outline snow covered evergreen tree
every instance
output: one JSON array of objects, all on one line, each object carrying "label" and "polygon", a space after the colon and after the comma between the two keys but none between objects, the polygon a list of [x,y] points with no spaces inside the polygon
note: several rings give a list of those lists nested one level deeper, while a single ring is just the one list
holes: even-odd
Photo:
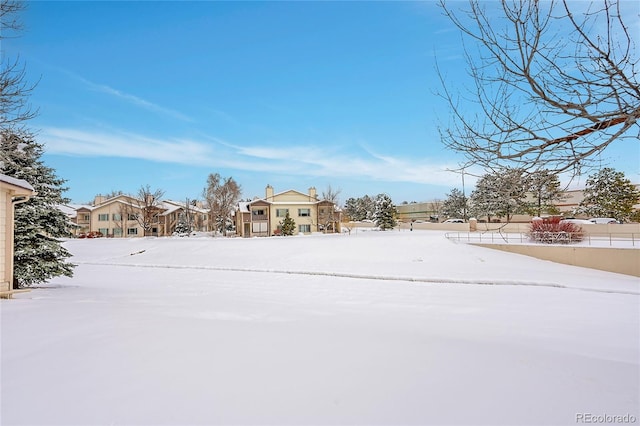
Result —
[{"label": "snow covered evergreen tree", "polygon": [[15,205],[14,288],[20,288],[43,282],[57,276],[72,276],[74,265],[66,261],[71,255],[61,244],[58,238],[71,236],[70,230],[72,226],[67,217],[57,206],[70,202],[62,194],[67,189],[63,187],[65,180],[58,178],[53,169],[45,166],[41,159],[43,152],[43,146],[34,140],[33,135],[23,131],[3,129],[0,134],[0,173],[16,178],[23,179],[32,185],[36,193],[29,201]]},{"label": "snow covered evergreen tree", "polygon": [[523,211],[526,198],[526,186],[524,180],[522,169],[505,168],[482,176],[478,181],[475,189],[470,196],[472,214],[479,218],[486,216],[489,223],[492,217],[505,217],[508,223],[512,216]]},{"label": "snow covered evergreen tree", "polygon": [[397,214],[396,208],[389,196],[385,194],[379,194],[375,200],[375,207],[374,220],[376,224],[382,231],[394,228],[397,224],[396,218]]},{"label": "snow covered evergreen tree", "polygon": [[525,203],[524,211],[531,215],[540,216],[544,213],[551,214],[558,214],[559,210],[555,205],[555,203],[562,200],[564,196],[558,175],[550,170],[542,169],[531,173],[525,177],[525,186],[533,199]]},{"label": "snow covered evergreen tree", "polygon": [[351,197],[345,202],[344,211],[351,221],[360,221],[373,219],[375,208],[375,201],[371,196],[366,195],[362,197],[356,198]]},{"label": "snow covered evergreen tree", "polygon": [[441,211],[448,218],[461,218],[466,220],[467,212],[467,206],[468,200],[458,188],[454,188],[447,196],[443,203]]},{"label": "snow covered evergreen tree", "polygon": [[189,222],[187,219],[187,215],[184,213],[180,213],[178,219],[174,233],[180,235],[180,236],[189,235],[191,231],[191,227]]},{"label": "snow covered evergreen tree", "polygon": [[289,212],[287,210],[285,218],[281,221],[280,226],[281,234],[284,236],[290,236],[294,234],[295,230],[295,222],[290,216]]},{"label": "snow covered evergreen tree", "polygon": [[600,217],[610,217],[622,221],[630,219],[634,212],[633,206],[640,201],[640,193],[623,172],[618,172],[611,168],[604,168],[597,173],[590,176],[587,180],[584,192],[584,198],[580,205],[580,210],[591,216]]}]

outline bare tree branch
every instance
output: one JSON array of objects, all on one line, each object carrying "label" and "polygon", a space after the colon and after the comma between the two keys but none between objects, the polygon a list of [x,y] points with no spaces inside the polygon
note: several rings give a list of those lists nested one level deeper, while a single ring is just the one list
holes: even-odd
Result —
[{"label": "bare tree branch", "polygon": [[[33,110],[28,101],[30,95],[36,85],[27,82],[25,68],[20,62],[18,58],[10,59],[4,57],[4,51],[0,51],[0,129],[18,131],[23,130],[21,124],[37,115],[37,110]],[[25,2],[7,0],[0,0],[0,48],[4,39],[10,38],[13,32],[19,33],[22,29],[22,24],[17,18],[17,14],[25,8]]]},{"label": "bare tree branch", "polygon": [[[469,163],[494,169],[507,166],[528,170],[548,169],[555,172],[570,171],[577,173],[615,140],[626,138],[637,140],[639,134],[640,104],[640,89],[637,70],[639,63],[633,40],[623,19],[618,0],[606,0],[593,5],[570,3],[566,0],[547,2],[519,0],[502,0],[499,18],[487,10],[487,2],[470,0],[467,12],[454,11],[450,4],[441,1],[441,8],[462,33],[464,38],[472,41],[478,49],[472,51],[465,46],[467,64],[474,88],[462,96],[452,91],[442,72],[438,70],[442,87],[441,95],[449,103],[452,113],[451,123],[439,129],[445,146],[465,154]],[[577,14],[569,6],[587,8]]]}]

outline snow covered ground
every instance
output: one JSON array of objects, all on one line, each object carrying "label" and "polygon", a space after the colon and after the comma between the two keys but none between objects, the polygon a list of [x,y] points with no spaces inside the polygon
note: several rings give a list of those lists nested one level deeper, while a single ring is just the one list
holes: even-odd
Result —
[{"label": "snow covered ground", "polygon": [[65,243],[79,265],[74,278],[58,278],[14,299],[0,302],[1,332],[0,425],[201,425],[224,424],[332,425],[422,424],[578,424],[589,416],[629,416],[640,423],[640,280],[634,277],[569,266],[449,241],[438,231],[360,232],[356,234],[242,239],[204,238],[163,238],[72,240]]}]

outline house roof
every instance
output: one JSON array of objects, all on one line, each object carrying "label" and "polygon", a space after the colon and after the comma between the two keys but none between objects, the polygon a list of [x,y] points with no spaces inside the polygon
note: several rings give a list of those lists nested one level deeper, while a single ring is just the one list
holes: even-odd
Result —
[{"label": "house roof", "polygon": [[274,198],[288,193],[292,193],[292,192],[307,198],[313,198],[307,193],[303,193],[299,191],[293,189],[289,189],[289,190],[282,191],[273,195],[273,197],[268,197],[270,198]]},{"label": "house roof", "polygon": [[249,213],[250,211],[249,207],[251,203],[252,202],[240,202],[239,201],[237,210],[243,213]]},{"label": "house roof", "polygon": [[26,180],[14,178],[3,174],[0,174],[0,182],[3,182],[12,186],[20,188],[29,192],[34,192],[34,189]]},{"label": "house roof", "polygon": [[[121,195],[109,199],[104,202],[99,204],[100,205],[92,206],[88,209],[92,210],[96,209],[101,208],[110,204],[117,203],[119,203],[127,205],[134,207],[139,207],[130,201],[129,201],[131,198],[127,196]],[[124,199],[121,198],[128,198],[128,200]]]},{"label": "house roof", "polygon": [[[164,200],[161,204],[168,210],[164,214],[169,214],[180,209],[186,209],[186,203],[172,200]],[[208,213],[208,210],[201,208],[196,206],[190,205],[189,210],[200,213]]]},{"label": "house roof", "polygon": [[[247,206],[257,202],[261,202],[275,205],[296,204],[302,204],[313,205],[324,202],[329,202],[326,200],[320,200],[316,197],[312,197],[309,193],[305,193],[292,189],[287,190],[276,193],[272,196],[261,198],[256,198],[249,202],[245,202]],[[296,200],[274,201],[273,200],[283,195],[290,194],[292,193],[295,194],[306,200]]]},{"label": "house roof", "polygon": [[77,209],[75,206],[71,205],[56,205],[57,209],[61,211],[70,218],[73,218],[77,217]]}]

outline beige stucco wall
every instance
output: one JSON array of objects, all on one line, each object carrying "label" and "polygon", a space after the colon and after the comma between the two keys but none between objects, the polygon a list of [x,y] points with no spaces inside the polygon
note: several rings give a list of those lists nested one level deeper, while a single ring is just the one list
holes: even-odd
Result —
[{"label": "beige stucco wall", "polygon": [[9,226],[8,221],[13,219],[7,213],[8,208],[11,206],[11,195],[5,190],[0,190],[0,261],[0,291],[10,290],[11,274],[6,273],[11,271],[12,259],[13,255],[12,251],[8,249],[12,244],[11,234],[8,231]]},{"label": "beige stucco wall", "polygon": [[[126,213],[123,203],[117,201],[101,206],[95,207],[91,212],[91,222],[90,231],[97,232],[104,228],[108,229],[108,233],[110,236],[114,234],[114,229],[121,228],[122,230],[122,237],[139,236],[144,236],[144,230],[136,220],[127,220]],[[137,235],[127,235],[127,228],[137,228]],[[113,221],[113,214],[121,214],[124,219],[120,221]],[[100,221],[99,218],[101,214],[108,214],[108,221]],[[139,210],[134,207],[134,211]]]},{"label": "beige stucco wall", "polygon": [[25,181],[15,180],[16,184],[9,183],[5,181],[0,181],[0,291],[12,290],[13,274],[13,260],[14,252],[13,248],[14,240],[14,214],[13,197],[27,197],[33,194],[32,190],[27,188],[15,185],[22,183],[30,187]]},{"label": "beige stucco wall", "polygon": [[542,245],[496,244],[489,244],[471,243],[474,245],[503,251],[531,256],[537,258],[570,265],[578,266],[636,276],[640,277],[640,249],[626,248],[558,246]]}]

